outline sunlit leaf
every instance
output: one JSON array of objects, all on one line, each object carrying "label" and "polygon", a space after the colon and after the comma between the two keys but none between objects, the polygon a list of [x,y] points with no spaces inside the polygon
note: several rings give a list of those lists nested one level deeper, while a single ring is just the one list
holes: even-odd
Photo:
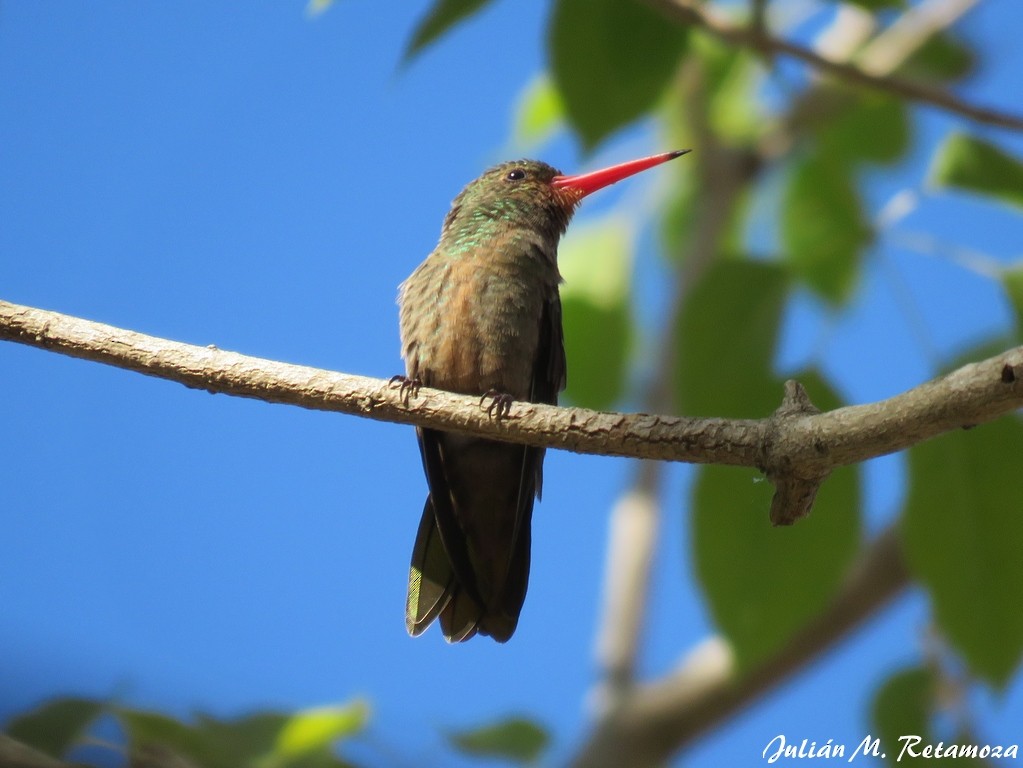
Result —
[{"label": "sunlit leaf", "polygon": [[692,289],[679,319],[675,375],[677,407],[688,416],[765,417],[780,403],[781,391],[771,372],[779,326],[787,294],[787,281],[783,270],[773,264],[745,261],[726,261],[715,263]]},{"label": "sunlit leaf", "polygon": [[355,702],[349,705],[322,707],[301,711],[289,716],[277,736],[276,753],[287,756],[298,756],[318,750],[328,749],[340,739],[355,734],[364,728],[368,718],[368,708],[364,702]]},{"label": "sunlit leaf", "polygon": [[754,55],[740,48],[728,45],[713,38],[702,36],[694,39],[691,49],[694,54],[699,55],[703,67],[702,78],[707,101],[707,117],[717,139],[723,143],[743,144],[748,142],[764,130],[765,124],[756,92],[759,79],[760,65]]},{"label": "sunlit leaf", "polygon": [[123,709],[116,711],[126,731],[131,755],[143,755],[169,765],[183,763],[209,768],[346,768],[349,764],[334,755],[333,750],[339,740],[362,729],[369,714],[365,704],[357,702],[345,706],[314,708],[289,715],[273,712],[265,712],[228,720],[198,714],[190,724],[161,714]]},{"label": "sunlit leaf", "polygon": [[785,260],[796,276],[822,297],[835,304],[845,302],[852,293],[858,273],[860,251],[871,241],[871,231],[865,219],[849,166],[840,159],[818,152],[803,158],[790,177],[783,202],[781,229]]},{"label": "sunlit leaf", "polygon": [[674,24],[636,0],[556,0],[549,25],[548,54],[552,76],[562,97],[568,120],[578,133],[585,148],[589,151],[614,132],[649,112],[666,89],[685,48],[686,32],[684,27]]},{"label": "sunlit leaf", "polygon": [[566,397],[577,405],[597,409],[610,408],[623,393],[632,329],[630,291],[632,263],[632,244],[628,224],[619,218],[611,218],[602,222],[573,228],[559,249],[559,268],[565,280],[561,290],[566,351],[569,371]]},{"label": "sunlit leaf", "polygon": [[46,703],[34,710],[11,721],[5,729],[6,734],[17,740],[51,756],[60,758],[85,735],[92,724],[105,710],[105,704],[81,698],[61,698]]},{"label": "sunlit leaf", "polygon": [[489,0],[437,0],[426,15],[419,23],[407,47],[404,57],[406,61],[412,58],[426,47],[437,40],[454,26],[480,11]]},{"label": "sunlit leaf", "polygon": [[1005,685],[1019,665],[1023,651],[1023,557],[1019,556],[1019,544],[1023,539],[1023,425],[1012,416],[966,431],[953,432],[918,445],[909,450],[909,492],[902,526],[909,565],[929,591],[936,623],[976,674],[999,686]]},{"label": "sunlit leaf", "polygon": [[[748,668],[781,649],[786,641],[825,606],[841,582],[858,548],[860,539],[860,496],[858,467],[845,467],[835,471],[822,485],[811,516],[790,527],[772,527],[768,516],[774,487],[754,470],[711,466],[701,468],[693,493],[693,559],[697,575],[714,620],[732,643],[740,667]],[[809,371],[798,376],[819,408],[828,409],[838,406],[838,398],[818,374]],[[775,394],[780,397],[781,383]]]},{"label": "sunlit leaf", "polygon": [[989,142],[960,133],[956,133],[949,136],[937,152],[931,166],[930,182],[939,187],[953,187],[993,198],[1003,203],[1023,208],[1023,162]]},{"label": "sunlit leaf", "polygon": [[524,718],[512,717],[480,728],[448,733],[447,737],[453,746],[460,751],[474,756],[495,757],[504,758],[522,764],[534,763],[546,748],[550,740],[547,731],[535,722]]},{"label": "sunlit leaf", "polygon": [[533,79],[524,92],[517,107],[515,124],[513,133],[515,142],[520,145],[530,146],[538,144],[546,140],[564,120],[564,112],[560,95],[547,74],[543,73]]}]

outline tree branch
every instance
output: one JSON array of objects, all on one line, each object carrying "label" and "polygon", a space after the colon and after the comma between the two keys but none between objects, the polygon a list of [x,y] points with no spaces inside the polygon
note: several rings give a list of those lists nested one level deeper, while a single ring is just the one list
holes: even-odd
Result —
[{"label": "tree branch", "polygon": [[1023,132],[1023,116],[972,104],[946,91],[899,77],[869,72],[853,64],[827,58],[811,50],[781,39],[767,35],[754,28],[734,24],[707,4],[698,4],[688,0],[646,0],[648,4],[657,9],[676,22],[697,27],[730,44],[755,50],[767,55],[783,55],[803,61],[818,70],[835,76],[845,81],[895,94],[901,97],[948,111],[978,122]]},{"label": "tree branch", "polygon": [[774,483],[820,481],[834,468],[897,451],[950,430],[983,423],[1023,407],[1023,346],[964,367],[887,400],[816,414],[796,383],[786,384],[786,401],[772,417],[752,420],[613,413],[517,402],[508,418],[492,418],[480,404],[480,398],[424,388],[407,404],[398,388],[387,381],[260,359],[222,350],[179,343],[56,313],[0,301],[0,339],[13,341],[158,377],[208,391],[482,436],[506,441],[587,453],[697,463],[710,463],[761,468]]},{"label": "tree branch", "polygon": [[714,636],[697,647],[676,671],[660,681],[637,688],[600,722],[576,759],[574,768],[608,768],[625,765],[638,767],[663,765],[674,752],[684,747],[829,650],[908,586],[909,578],[895,528],[889,528],[869,546],[827,608],[799,632],[776,654],[740,676],[729,648],[723,640]]},{"label": "tree branch", "polygon": [[751,0],[751,10],[750,14],[752,31],[759,37],[765,36],[767,32],[767,26],[766,22],[767,14],[767,0]]},{"label": "tree branch", "polygon": [[602,677],[595,685],[591,696],[600,710],[613,708],[617,700],[631,690],[648,606],[652,565],[656,554],[661,516],[659,493],[660,475],[648,462],[640,462],[636,483],[618,498],[610,511],[601,610],[597,633],[596,654]]},{"label": "tree branch", "polygon": [[71,764],[38,751],[0,732],[0,768],[75,768]]}]

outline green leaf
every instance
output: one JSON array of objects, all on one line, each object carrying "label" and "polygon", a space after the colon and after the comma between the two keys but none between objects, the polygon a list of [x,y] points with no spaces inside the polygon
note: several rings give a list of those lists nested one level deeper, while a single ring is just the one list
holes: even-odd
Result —
[{"label": "green leaf", "polygon": [[614,216],[600,223],[575,227],[565,239],[559,250],[559,268],[565,280],[561,290],[565,343],[569,371],[566,397],[579,406],[600,410],[610,408],[624,392],[632,327],[630,296],[630,280],[632,265],[632,242],[627,222]]},{"label": "green leaf", "polygon": [[902,8],[906,5],[905,0],[844,0],[851,4],[859,6],[869,11],[876,11],[897,8]]},{"label": "green leaf", "polygon": [[549,744],[549,735],[543,727],[528,719],[516,717],[511,717],[486,726],[470,730],[450,732],[447,737],[453,747],[464,753],[475,756],[504,758],[522,764],[528,764],[536,761]]},{"label": "green leaf", "polygon": [[81,698],[62,698],[50,701],[36,709],[11,721],[4,732],[11,737],[53,757],[62,758],[68,750],[81,740],[92,724],[105,710],[105,704]]},{"label": "green leaf", "polygon": [[1016,158],[994,145],[980,139],[960,133],[956,133],[949,136],[937,152],[931,166],[930,182],[937,187],[953,187],[991,197],[1001,202],[1018,208],[1023,206],[1023,164]]},{"label": "green leaf", "polygon": [[670,191],[661,211],[661,237],[663,241],[663,256],[677,265],[682,263],[689,250],[693,228],[700,213],[699,188],[696,182],[696,175],[690,166],[679,170],[673,169],[667,173],[672,174]]},{"label": "green leaf", "polygon": [[[935,737],[934,717],[940,701],[939,682],[934,672],[924,667],[911,667],[894,673],[879,689],[875,695],[872,707],[872,719],[886,762],[891,765],[921,765],[954,766],[978,768],[989,764],[984,760],[962,755],[934,757],[920,756],[924,746],[942,741],[947,748],[954,745],[976,743],[977,739],[961,733],[949,738]],[[907,741],[907,737],[920,739],[919,743]]]},{"label": "green leaf", "polygon": [[1002,273],[1001,278],[1003,287],[1011,302],[1015,315],[1017,331],[1023,334],[1023,266],[1019,266],[1007,269]]},{"label": "green leaf", "polygon": [[[753,470],[712,466],[702,468],[695,484],[693,502],[693,563],[711,612],[718,626],[732,643],[740,668],[747,669],[781,649],[788,639],[826,606],[845,574],[860,544],[860,496],[858,467],[845,467],[835,471],[822,485],[811,516],[793,526],[774,528],[768,518],[774,488]],[[813,371],[799,375],[815,403],[823,409],[836,408],[840,401],[825,381]],[[775,396],[780,397],[780,382]]]},{"label": "green leaf", "polygon": [[549,25],[548,54],[552,76],[562,97],[568,119],[579,135],[585,150],[591,150],[611,134],[650,111],[666,89],[684,50],[687,36],[685,28],[667,21],[662,16],[635,0],[556,0]]},{"label": "green leaf", "polygon": [[277,736],[275,753],[283,757],[292,758],[304,756],[318,751],[328,752],[338,740],[360,732],[365,726],[369,716],[368,706],[363,702],[357,701],[347,705],[322,707],[304,710],[291,715],[284,723]]},{"label": "green leaf", "polygon": [[426,16],[422,18],[415,30],[404,55],[404,60],[408,61],[429,45],[438,39],[452,27],[479,12],[489,0],[437,0]]},{"label": "green leaf", "polygon": [[902,526],[908,563],[930,593],[932,609],[940,629],[978,675],[999,686],[1005,686],[1023,656],[1023,562],[1018,550],[1023,537],[1023,424],[1014,417],[1006,417],[968,431],[950,433],[913,447],[909,452],[909,492]]},{"label": "green leaf", "polygon": [[121,709],[116,713],[124,727],[128,738],[129,753],[133,755],[143,754],[156,750],[191,760],[204,768],[228,768],[239,765],[232,756],[217,749],[215,744],[208,743],[206,736],[200,731],[170,717],[158,713]]},{"label": "green leaf", "polygon": [[719,141],[736,145],[748,144],[763,132],[766,124],[756,94],[762,68],[753,54],[706,36],[694,38],[691,48],[693,53],[699,55],[703,65],[703,86],[708,104],[707,118]]},{"label": "green leaf", "polygon": [[906,106],[903,101],[884,94],[863,91],[835,90],[836,103],[832,108],[832,118],[813,123],[818,129],[818,139],[821,143],[821,151],[827,156],[850,163],[860,159],[881,163],[891,163],[901,158],[909,148],[910,130]]},{"label": "green leaf", "polygon": [[751,418],[768,416],[780,404],[781,388],[773,378],[772,367],[780,322],[787,296],[788,284],[783,270],[773,264],[745,261],[716,262],[693,288],[685,304],[675,336],[679,341],[674,375],[677,408],[688,415]]},{"label": "green leaf", "polygon": [[128,709],[116,709],[116,714],[125,729],[130,755],[158,755],[166,764],[186,764],[209,768],[346,768],[350,765],[334,755],[333,750],[338,741],[361,730],[368,719],[368,707],[362,702],[356,701],[345,705],[314,708],[289,714],[265,712],[230,720],[222,720],[204,715],[196,715],[194,723],[186,723],[162,714]]},{"label": "green leaf", "polygon": [[516,118],[513,135],[516,144],[528,146],[539,144],[546,140],[564,120],[564,111],[560,95],[549,77],[546,73],[541,73],[532,80],[520,98],[516,111]]},{"label": "green leaf", "polygon": [[209,749],[217,755],[218,762],[233,756],[236,764],[245,764],[260,768],[281,768],[285,766],[304,765],[301,760],[294,760],[294,755],[283,755],[277,752],[280,734],[288,719],[286,715],[274,712],[262,712],[232,720],[223,720],[199,714],[192,729]]},{"label": "green leaf", "polygon": [[[770,527],[768,513],[774,488],[753,471],[708,466],[700,471],[693,494],[694,563],[715,620],[732,642],[741,665],[747,667],[780,648],[793,633],[821,609],[835,589],[857,547],[859,530],[859,489],[857,469],[847,468],[836,472],[822,485],[812,517],[784,531]],[[680,340],[676,378],[680,408],[687,414],[738,417],[764,417],[780,403],[782,386],[771,370],[788,284],[784,271],[772,263],[717,262],[692,289],[681,316],[677,336]],[[818,375],[812,372],[800,377],[814,402],[824,410],[837,406],[838,398]]]},{"label": "green leaf", "polygon": [[871,240],[871,232],[865,220],[849,166],[837,158],[819,152],[805,158],[798,164],[789,180],[783,203],[781,232],[786,261],[796,276],[815,292],[835,305],[848,299],[855,285],[859,263],[859,253]]},{"label": "green leaf", "polygon": [[900,747],[899,736],[918,735],[926,739],[931,732],[930,715],[935,693],[935,680],[930,670],[918,666],[893,674],[881,687],[875,695],[872,708],[872,719],[888,763],[896,764]]},{"label": "green leaf", "polygon": [[922,80],[948,82],[963,78],[974,70],[976,65],[976,54],[966,43],[953,37],[946,32],[942,32],[931,37],[896,71],[899,76]]}]

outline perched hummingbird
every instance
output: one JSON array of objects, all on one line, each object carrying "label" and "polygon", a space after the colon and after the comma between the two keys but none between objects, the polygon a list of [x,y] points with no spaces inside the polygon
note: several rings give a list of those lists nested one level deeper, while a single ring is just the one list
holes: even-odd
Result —
[{"label": "perched hummingbird", "polygon": [[[545,163],[525,159],[495,166],[461,190],[445,219],[437,247],[399,288],[400,332],[406,369],[403,386],[425,385],[458,393],[495,397],[498,417],[513,399],[554,405],[566,381],[557,256],[558,242],[581,199],[594,191],[683,154],[688,150],[651,156],[585,174],[566,176]],[[530,531],[533,502],[541,496],[543,449],[418,427],[418,441],[429,490],[411,558],[405,624],[410,635],[420,635],[437,616],[448,642],[463,642],[478,633],[504,643],[513,635],[525,597],[530,563]]]}]

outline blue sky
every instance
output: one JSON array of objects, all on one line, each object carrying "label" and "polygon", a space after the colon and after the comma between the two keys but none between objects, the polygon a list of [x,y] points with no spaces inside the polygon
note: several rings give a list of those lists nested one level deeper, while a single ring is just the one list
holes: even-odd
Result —
[{"label": "blue sky", "polygon": [[[536,508],[530,593],[516,637],[504,647],[484,640],[449,648],[436,631],[413,641],[404,632],[403,607],[409,555],[426,488],[410,428],[225,397],[27,348],[0,344],[0,478],[4,553],[0,566],[0,720],[56,693],[107,697],[180,715],[197,709],[227,716],[265,707],[295,708],[365,696],[373,706],[371,736],[351,753],[379,765],[445,761],[440,731],[523,712],[553,728],[558,756],[570,754],[586,723],[609,502],[627,485],[631,468],[625,460],[549,453],[543,503]],[[13,2],[0,6],[0,297],[172,339],[381,378],[399,372],[395,287],[431,249],[451,198],[484,167],[520,150],[509,143],[514,100],[543,64],[544,2],[500,2],[406,68],[397,65],[423,1],[400,13],[346,0],[315,20],[305,17],[302,3]],[[937,257],[882,243],[884,257],[869,261],[856,309],[834,318],[805,296],[793,303],[779,366],[819,360],[850,402],[884,398],[930,377],[942,361],[1010,323],[997,283]],[[927,619],[926,598],[913,591],[826,659],[689,753],[688,765],[749,765],[777,732],[857,742],[867,733],[870,694],[889,672],[915,660]],[[643,672],[661,672],[712,629],[690,573],[682,506],[689,473],[672,467]],[[941,243],[969,245],[1002,260],[1020,256],[1021,219],[984,203],[937,195],[904,221],[906,232],[932,232]],[[1023,58],[1012,28],[1023,20],[1018,0],[995,0],[963,26],[987,50],[989,64],[964,87],[980,101],[1014,106]],[[875,214],[895,190],[918,187],[933,143],[957,121],[922,111],[916,125],[929,140],[903,167],[871,173],[867,206]],[[564,135],[542,150],[543,159],[570,171],[661,149],[642,126],[586,159]],[[867,467],[865,519],[874,531],[899,510],[899,456]],[[1023,738],[1023,683],[998,698],[979,697],[993,741]],[[649,247],[637,257],[642,302],[656,307],[661,268]],[[979,133],[1021,152],[1020,138],[978,128]],[[624,192],[615,189],[586,208],[592,215]]]}]

